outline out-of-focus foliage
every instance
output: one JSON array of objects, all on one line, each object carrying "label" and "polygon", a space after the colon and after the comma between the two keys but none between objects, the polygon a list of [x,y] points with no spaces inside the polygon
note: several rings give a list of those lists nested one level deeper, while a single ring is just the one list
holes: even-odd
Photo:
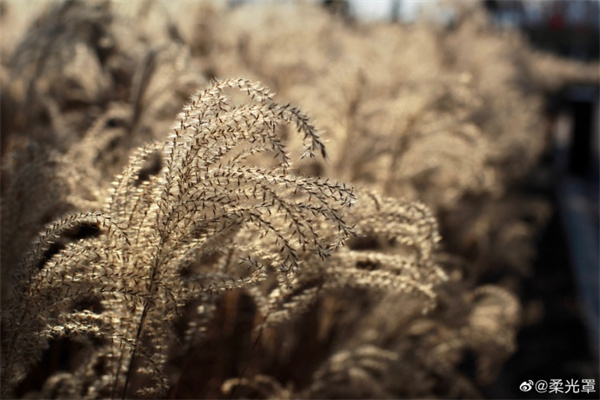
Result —
[{"label": "out-of-focus foliage", "polygon": [[230,8],[219,2],[153,2],[68,1],[24,9],[17,1],[0,3],[2,134],[2,389],[5,396],[54,398],[148,396],[183,398],[245,397],[300,398],[480,397],[479,387],[493,381],[515,348],[521,310],[513,291],[530,271],[536,234],[550,213],[545,201],[522,194],[518,188],[548,144],[541,95],[573,79],[598,81],[598,69],[537,54],[515,33],[493,31],[479,6],[464,7],[453,26],[364,24],[334,16],[317,6],[297,2],[249,4]]}]

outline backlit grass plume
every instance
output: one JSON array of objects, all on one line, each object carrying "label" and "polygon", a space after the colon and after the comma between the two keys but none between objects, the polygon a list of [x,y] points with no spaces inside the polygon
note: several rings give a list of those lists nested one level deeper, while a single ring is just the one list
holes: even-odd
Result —
[{"label": "backlit grass plume", "polygon": [[[282,291],[292,288],[302,260],[312,255],[324,258],[351,233],[340,212],[354,201],[351,189],[322,179],[297,177],[287,174],[291,161],[279,137],[280,125],[295,125],[304,136],[306,156],[325,155],[324,147],[316,130],[298,109],[274,102],[269,91],[247,80],[231,79],[218,82],[193,96],[176,120],[169,139],[164,143],[155,142],[139,149],[131,158],[123,173],[115,179],[110,196],[102,210],[71,215],[51,224],[37,239],[19,269],[12,303],[4,310],[2,380],[5,395],[15,388],[39,358],[51,339],[74,338],[82,344],[81,359],[73,369],[53,376],[45,382],[42,392],[45,396],[72,397],[126,397],[135,393],[155,396],[164,393],[168,385],[163,369],[172,332],[172,325],[186,304],[207,294],[253,285],[272,275]],[[225,89],[241,91],[252,100],[247,103],[233,105]],[[260,167],[250,159],[261,153],[271,153],[276,165]],[[238,237],[261,237],[260,242],[239,240]]]}]

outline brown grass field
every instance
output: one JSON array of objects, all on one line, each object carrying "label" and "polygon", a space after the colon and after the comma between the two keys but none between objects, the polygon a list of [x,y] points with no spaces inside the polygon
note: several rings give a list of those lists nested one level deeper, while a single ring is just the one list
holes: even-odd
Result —
[{"label": "brown grass field", "polygon": [[1,178],[2,398],[479,398],[489,395],[519,346],[517,336],[548,314],[531,288],[540,236],[555,212],[548,198],[523,189],[553,139],[544,99],[571,82],[600,82],[599,66],[572,62],[535,51],[518,32],[495,30],[480,4],[460,2],[454,25],[365,23],[336,16],[311,2],[262,2],[231,7],[222,2],[95,1],[0,2]]}]

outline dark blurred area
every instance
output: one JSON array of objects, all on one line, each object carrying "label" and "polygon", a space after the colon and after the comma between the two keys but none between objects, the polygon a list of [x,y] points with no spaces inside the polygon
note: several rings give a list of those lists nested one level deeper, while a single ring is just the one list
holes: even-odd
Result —
[{"label": "dark blurred area", "polygon": [[484,0],[485,7],[492,15],[495,23],[500,26],[508,28],[518,27],[529,39],[534,46],[554,53],[558,55],[584,61],[597,60],[599,56],[600,42],[599,22],[600,14],[600,2],[591,0],[516,0],[512,1]]}]

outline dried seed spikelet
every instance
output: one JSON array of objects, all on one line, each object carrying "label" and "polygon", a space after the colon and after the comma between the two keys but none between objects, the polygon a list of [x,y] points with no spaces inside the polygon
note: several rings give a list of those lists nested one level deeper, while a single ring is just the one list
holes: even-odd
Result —
[{"label": "dried seed spikelet", "polygon": [[302,398],[389,398],[394,397],[392,393],[386,390],[380,378],[390,369],[390,365],[398,361],[398,355],[394,352],[383,349],[373,345],[366,344],[356,348],[342,350],[331,357],[313,374],[312,383],[301,395]]},{"label": "dried seed spikelet", "polygon": [[101,198],[95,184],[79,170],[71,170],[67,167],[73,163],[71,159],[26,138],[22,146],[14,146],[2,160],[2,168],[1,227],[2,233],[1,238],[2,282],[3,286],[2,297],[3,301],[8,299],[11,293],[9,288],[11,271],[26,252],[30,243],[46,223],[69,213],[101,206]]},{"label": "dried seed spikelet", "polygon": [[477,288],[471,294],[472,308],[468,319],[469,324],[465,331],[465,335],[470,347],[478,354],[477,365],[477,378],[480,383],[484,384],[494,381],[506,359],[516,350],[516,334],[519,323],[521,310],[518,299],[512,294],[506,290],[494,285],[485,285]]},{"label": "dried seed spikelet", "polygon": [[[63,388],[75,388],[87,397],[128,396],[134,388],[144,395],[162,395],[169,385],[161,368],[165,361],[173,321],[189,301],[216,292],[257,284],[269,274],[274,276],[282,289],[291,290],[307,253],[323,259],[350,234],[350,229],[342,218],[342,210],[353,203],[352,189],[323,179],[294,177],[288,173],[291,162],[278,135],[278,126],[295,124],[305,139],[305,156],[326,155],[317,131],[302,112],[291,106],[274,103],[270,91],[242,78],[219,81],[194,95],[177,118],[171,135],[165,143],[152,143],[139,149],[113,184],[109,200],[101,211],[75,214],[54,223],[38,238],[20,267],[14,300],[3,312],[4,327],[2,375],[3,389],[7,394],[22,379],[47,345],[48,339],[78,336],[94,338],[96,345],[85,367],[71,373],[77,382]],[[266,154],[275,158],[276,166],[269,168],[252,166],[250,158]],[[226,90],[240,91],[252,100],[249,104],[232,105]],[[254,241],[245,245],[238,239],[249,236],[262,237],[261,242]],[[80,304],[91,299],[97,304],[96,308],[81,309]],[[102,365],[103,375],[96,374],[94,366]]]},{"label": "dried seed spikelet", "polygon": [[393,352],[369,344],[365,344],[354,348],[341,350],[329,357],[312,375],[310,386],[298,392],[294,390],[292,383],[284,386],[272,376],[256,375],[250,378],[237,378],[229,379],[222,384],[221,389],[224,394],[232,394],[236,387],[241,386],[253,393],[257,393],[261,398],[278,399],[305,398],[389,398],[393,397],[392,393],[386,390],[380,378],[387,372],[392,364],[398,362],[398,356]]},{"label": "dried seed spikelet", "polygon": [[[389,292],[420,295],[425,299],[420,303],[422,312],[428,311],[435,303],[437,285],[446,280],[446,275],[433,259],[437,243],[440,239],[436,221],[427,207],[419,202],[406,202],[390,198],[382,198],[370,192],[358,192],[356,206],[349,210],[346,216],[346,221],[354,226],[355,236],[324,261],[311,255],[303,262],[311,267],[302,269],[295,277],[297,283],[290,288],[280,287],[267,292],[253,289],[250,293],[265,318],[265,324],[270,325],[288,320],[290,316],[306,310],[313,304],[318,297],[332,291],[353,288],[365,289],[373,293]],[[318,231],[327,232],[324,226]],[[333,242],[336,237],[331,237],[328,241]]]},{"label": "dried seed spikelet", "polygon": [[[98,53],[102,51],[100,46],[96,47],[100,38],[105,36],[112,17],[108,2],[89,2],[85,4],[75,1],[56,3],[32,27],[16,47],[10,60],[11,74],[8,92],[12,102],[14,130],[31,131],[31,123],[38,123],[47,115],[57,130],[52,136],[43,138],[61,146],[66,146],[76,127],[81,129],[81,118],[86,119],[89,113],[81,113],[82,109],[102,104],[108,99],[111,86],[110,75],[104,70]],[[80,112],[71,114],[76,120],[66,124],[67,119],[63,113],[76,107]]]},{"label": "dried seed spikelet", "polygon": [[222,384],[221,390],[224,394],[231,395],[236,387],[243,386],[259,394],[261,398],[278,399],[289,399],[298,398],[298,394],[294,393],[292,389],[281,385],[277,380],[270,376],[264,375],[256,375],[250,378],[235,378],[229,379]]}]

